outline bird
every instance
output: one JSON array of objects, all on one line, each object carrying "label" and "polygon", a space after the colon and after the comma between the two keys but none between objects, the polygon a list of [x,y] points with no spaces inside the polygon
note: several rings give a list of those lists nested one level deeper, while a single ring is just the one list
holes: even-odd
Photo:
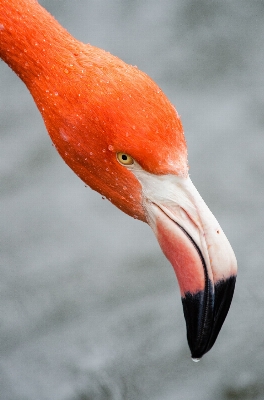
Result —
[{"label": "bird", "polygon": [[104,50],[77,40],[56,21],[54,17],[35,0],[0,0],[0,56],[27,86],[41,114],[53,144],[65,162],[85,184],[102,195],[123,212],[150,225],[164,254],[174,269],[178,282],[186,325],[187,337],[192,359],[198,360],[211,349],[217,338],[230,307],[234,291],[237,273],[237,261],[231,246],[219,224],[190,180],[185,136],[180,118],[175,108],[157,84],[145,73]]}]

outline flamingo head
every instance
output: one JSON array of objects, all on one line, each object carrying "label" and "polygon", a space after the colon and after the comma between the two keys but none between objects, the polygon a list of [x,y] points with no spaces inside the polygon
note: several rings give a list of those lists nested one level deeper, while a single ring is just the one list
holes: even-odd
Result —
[{"label": "flamingo head", "polygon": [[65,62],[48,72],[50,76],[38,74],[28,85],[42,115],[53,142],[64,160],[84,182],[107,198],[124,212],[149,224],[153,230],[164,253],[174,268],[179,283],[187,329],[188,342],[193,358],[200,358],[213,346],[227,314],[233,295],[236,273],[236,259],[228,241],[215,218],[203,201],[188,176],[187,152],[182,125],[178,113],[157,85],[144,73],[101,50],[90,46],[81,45],[71,56],[70,62],[65,66]]}]

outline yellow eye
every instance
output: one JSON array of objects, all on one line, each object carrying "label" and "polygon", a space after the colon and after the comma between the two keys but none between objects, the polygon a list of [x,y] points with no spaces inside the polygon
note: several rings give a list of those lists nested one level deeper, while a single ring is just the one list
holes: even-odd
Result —
[{"label": "yellow eye", "polygon": [[126,165],[132,165],[134,163],[134,159],[129,155],[125,153],[119,152],[117,154],[117,159],[121,164]]}]

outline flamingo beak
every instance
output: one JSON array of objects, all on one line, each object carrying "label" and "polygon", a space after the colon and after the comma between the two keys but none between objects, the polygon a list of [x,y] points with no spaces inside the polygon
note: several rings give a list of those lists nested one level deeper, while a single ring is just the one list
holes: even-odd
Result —
[{"label": "flamingo beak", "polygon": [[187,338],[193,359],[199,359],[212,348],[220,331],[229,309],[232,299],[235,286],[237,267],[236,259],[232,249],[226,237],[215,218],[204,202],[189,178],[181,178],[170,175],[152,177],[150,180],[140,178],[143,190],[144,204],[148,221],[156,236],[163,252],[174,268],[179,284],[187,330]]}]

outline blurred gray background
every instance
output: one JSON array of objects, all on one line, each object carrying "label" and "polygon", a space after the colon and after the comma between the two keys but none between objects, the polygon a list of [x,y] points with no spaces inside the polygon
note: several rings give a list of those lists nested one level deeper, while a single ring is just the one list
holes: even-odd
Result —
[{"label": "blurred gray background", "polygon": [[222,226],[234,249],[239,263],[239,275],[233,304],[214,348],[197,364],[192,362],[186,340],[185,326],[179,292],[173,270],[163,255],[149,227],[128,217],[83,184],[58,156],[46,132],[41,118],[26,88],[4,63],[0,61],[0,207],[1,223],[0,234],[1,262],[0,269],[0,400],[145,400],[264,399],[264,205],[264,119],[263,114],[264,92],[264,2],[255,0],[210,1],[180,0],[64,0],[60,1],[42,0],[42,4],[78,39],[103,48],[145,71],[155,80],[176,106],[184,125],[188,146],[191,178]]}]

